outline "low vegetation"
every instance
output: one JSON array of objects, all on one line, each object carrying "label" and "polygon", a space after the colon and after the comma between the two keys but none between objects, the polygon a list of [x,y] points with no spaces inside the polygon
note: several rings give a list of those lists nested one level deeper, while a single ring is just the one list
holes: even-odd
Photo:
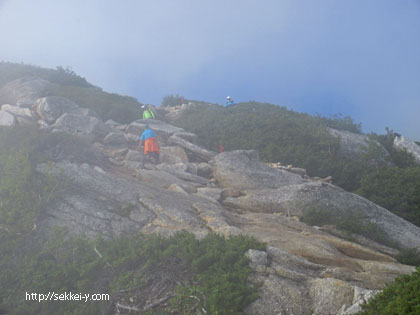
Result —
[{"label": "low vegetation", "polygon": [[384,314],[403,315],[411,315],[420,314],[420,296],[419,292],[420,284],[420,267],[418,267],[416,271],[410,275],[405,275],[396,279],[390,284],[380,293],[373,298],[366,304],[362,305],[362,311],[357,314],[359,315],[380,315]]},{"label": "low vegetation", "polygon": [[[172,293],[172,298],[148,313],[171,314],[193,314],[204,308],[209,314],[241,314],[242,310],[257,297],[257,288],[248,286],[247,279],[250,272],[247,259],[243,254],[250,248],[263,249],[264,245],[250,238],[239,236],[228,239],[212,234],[198,241],[193,234],[185,232],[179,233],[169,239],[154,235],[123,236],[113,240],[98,239],[93,242],[83,238],[66,240],[64,230],[56,230],[54,236],[38,250],[29,255],[22,261],[9,267],[7,273],[0,274],[0,308],[10,314],[32,313],[55,314],[99,314],[115,307],[115,302],[143,311],[147,299],[154,301],[158,297],[153,289],[157,287],[167,294]],[[47,292],[59,293],[70,292],[110,294],[110,301],[66,302],[24,302],[25,292]]]}]

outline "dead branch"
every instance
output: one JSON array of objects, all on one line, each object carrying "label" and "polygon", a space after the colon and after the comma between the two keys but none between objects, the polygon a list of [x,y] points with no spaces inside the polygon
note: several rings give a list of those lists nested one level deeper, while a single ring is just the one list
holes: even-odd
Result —
[{"label": "dead branch", "polygon": [[166,301],[174,296],[175,295],[171,294],[167,296],[163,298],[162,298],[155,302],[147,305],[143,308],[143,311],[146,311],[157,306],[162,303]]},{"label": "dead branch", "polygon": [[119,313],[119,308],[124,309],[129,311],[133,311],[138,312],[140,311],[140,309],[134,306],[127,306],[123,305],[118,302],[116,303],[116,307]]}]

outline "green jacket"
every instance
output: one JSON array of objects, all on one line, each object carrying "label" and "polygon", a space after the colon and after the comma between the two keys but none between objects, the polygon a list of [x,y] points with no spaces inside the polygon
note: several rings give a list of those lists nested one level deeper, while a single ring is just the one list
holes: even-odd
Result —
[{"label": "green jacket", "polygon": [[143,113],[143,117],[144,121],[146,119],[154,119],[155,117],[155,115],[152,110],[148,109],[147,109],[146,110],[145,109]]}]

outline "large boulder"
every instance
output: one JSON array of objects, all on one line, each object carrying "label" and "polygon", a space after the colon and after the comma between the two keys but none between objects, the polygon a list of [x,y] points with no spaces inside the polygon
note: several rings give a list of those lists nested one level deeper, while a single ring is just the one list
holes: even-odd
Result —
[{"label": "large boulder", "polygon": [[149,120],[138,120],[131,123],[127,126],[126,132],[132,134],[139,136],[144,130],[145,126],[147,125],[158,134],[158,136],[165,137],[163,138],[168,138],[168,137],[176,132],[183,131],[183,129],[178,127],[176,127],[161,121],[152,119],[147,119]]},{"label": "large boulder", "polygon": [[160,149],[160,161],[163,163],[171,164],[182,163],[187,163],[188,161],[188,157],[184,149],[180,146],[161,146]]},{"label": "large boulder", "polygon": [[302,216],[308,211],[316,209],[321,209],[327,212],[332,216],[352,215],[366,222],[372,222],[382,229],[390,239],[398,243],[405,248],[420,248],[420,228],[397,216],[385,209],[364,198],[329,184],[317,182],[305,182],[307,183],[286,185],[277,189],[268,189],[250,190],[244,191],[245,195],[236,198],[228,197],[222,203],[227,206],[254,212],[275,213],[283,213],[292,216]]},{"label": "large boulder", "polygon": [[381,150],[383,159],[382,163],[385,163],[385,157],[389,156],[389,154],[385,148],[380,143],[375,140],[371,139],[367,136],[362,134],[358,134],[347,131],[342,130],[338,130],[331,128],[327,128],[328,132],[334,137],[339,139],[340,143],[339,149],[339,153],[345,157],[360,156],[366,152],[370,144],[374,144],[376,146]]},{"label": "large boulder", "polygon": [[163,163],[157,166],[158,169],[166,172],[186,181],[195,183],[203,185],[207,185],[209,182],[209,180],[200,176],[192,174],[187,172],[188,168],[188,167],[185,163],[169,164]]},{"label": "large boulder", "polygon": [[310,294],[314,302],[314,310],[313,314],[326,315],[336,315],[339,310],[341,309],[342,305],[347,304],[347,305],[352,303],[354,295],[354,287],[346,282],[341,280],[335,279],[316,279],[312,281],[310,289]]},{"label": "large boulder", "polygon": [[214,159],[214,164],[213,175],[220,187],[226,188],[230,187],[242,189],[248,189],[277,188],[288,185],[295,184],[300,184],[306,182],[300,176],[284,170],[271,168],[264,164],[259,162],[257,152],[252,150],[237,150],[218,154]]},{"label": "large boulder", "polygon": [[108,237],[112,237],[122,234],[134,234],[141,231],[149,233],[158,231],[168,235],[185,228],[199,235],[206,234],[208,230],[193,207],[196,202],[206,203],[207,201],[198,197],[186,195],[160,188],[147,181],[143,182],[129,177],[121,176],[103,171],[98,172],[96,167],[86,164],[76,164],[63,161],[53,164],[39,164],[36,169],[42,173],[63,176],[66,183],[80,189],[66,189],[54,204],[45,210],[47,214],[39,225],[51,226],[55,225],[67,227],[72,235],[85,234],[90,237],[94,237],[99,234]]},{"label": "large boulder", "polygon": [[53,130],[59,131],[66,132],[70,134],[82,136],[90,136],[94,138],[96,137],[102,140],[111,130],[109,126],[105,124],[99,119],[95,117],[85,116],[75,114],[63,113],[50,128]]},{"label": "large boulder", "polygon": [[119,146],[123,146],[127,145],[127,140],[122,132],[111,132],[105,136],[104,141],[103,139],[104,144],[108,145]]},{"label": "large boulder", "polygon": [[394,141],[393,146],[398,149],[402,150],[406,150],[414,156],[416,163],[420,164],[420,146],[410,139],[403,136],[398,136],[394,138]]},{"label": "large boulder", "polygon": [[33,117],[31,110],[27,108],[23,108],[16,106],[14,106],[9,104],[5,104],[1,106],[1,110],[6,111],[16,116],[19,116],[24,117],[30,119],[34,118]]},{"label": "large boulder", "polygon": [[50,124],[54,123],[62,114],[66,113],[84,116],[91,116],[97,118],[97,114],[93,111],[89,109],[85,108],[80,108],[77,104],[70,100],[66,98],[57,96],[49,96],[43,98],[37,99],[33,106],[34,109],[43,120]]},{"label": "large boulder", "polygon": [[10,82],[4,86],[0,90],[0,103],[6,103],[20,105],[29,105],[33,103],[37,99],[51,94],[51,92],[53,85],[49,81],[42,79],[38,77],[25,77]]},{"label": "large boulder", "polygon": [[179,136],[176,133],[170,137],[169,140],[172,143],[183,147],[189,154],[190,152],[191,160],[196,161],[200,161],[207,162],[213,158],[215,157],[216,153],[208,150],[198,145],[192,143]]},{"label": "large boulder", "polygon": [[9,112],[4,110],[0,110],[0,126],[13,126],[16,124],[16,120],[14,115]]}]

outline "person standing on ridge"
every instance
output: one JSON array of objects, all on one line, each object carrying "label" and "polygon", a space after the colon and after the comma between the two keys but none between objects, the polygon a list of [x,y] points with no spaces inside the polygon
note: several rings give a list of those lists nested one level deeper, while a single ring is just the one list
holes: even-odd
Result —
[{"label": "person standing on ridge", "polygon": [[140,137],[140,139],[139,144],[136,150],[140,151],[144,140],[144,153],[146,157],[146,160],[150,160],[153,163],[157,164],[159,161],[159,156],[160,152],[159,147],[157,140],[157,136],[155,132],[147,125],[146,125],[144,130]]},{"label": "person standing on ridge", "polygon": [[149,106],[145,105],[144,105],[141,107],[146,109],[143,112],[143,120],[152,119],[156,118],[154,113],[150,108]]},{"label": "person standing on ridge", "polygon": [[228,97],[227,95],[227,99],[226,103],[227,107],[231,106],[235,103],[234,102],[229,95]]}]

